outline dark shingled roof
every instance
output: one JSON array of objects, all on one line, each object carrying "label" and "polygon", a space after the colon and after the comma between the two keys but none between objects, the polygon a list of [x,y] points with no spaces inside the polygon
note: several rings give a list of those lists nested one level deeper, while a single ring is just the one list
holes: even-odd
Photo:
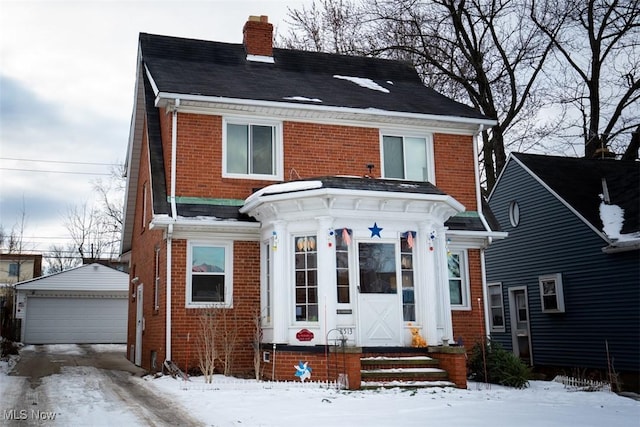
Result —
[{"label": "dark shingled roof", "polygon": [[[323,107],[345,107],[359,109],[375,109],[389,111],[488,120],[481,113],[470,107],[452,100],[425,86],[412,66],[400,61],[283,49],[273,49],[274,63],[264,63],[247,60],[247,56],[243,45],[172,37],[141,33],[139,38],[142,58],[160,92],[250,100],[305,104]],[[367,78],[389,91],[388,93],[359,86],[353,82],[333,77],[334,75]],[[287,99],[291,97],[304,97],[308,99],[318,99],[323,102],[304,101]]]},{"label": "dark shingled roof", "polygon": [[599,194],[603,194],[602,177],[606,180],[611,204],[621,207],[624,211],[624,223],[621,233],[626,234],[640,231],[640,162],[608,159],[588,159],[517,153],[511,154],[521,162],[578,212],[598,230],[603,230],[603,225],[600,218],[599,209],[601,201]]}]

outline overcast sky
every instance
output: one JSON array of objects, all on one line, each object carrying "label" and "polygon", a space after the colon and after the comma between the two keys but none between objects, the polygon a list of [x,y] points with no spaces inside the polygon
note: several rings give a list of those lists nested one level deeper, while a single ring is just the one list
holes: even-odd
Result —
[{"label": "overcast sky", "polygon": [[47,250],[51,244],[63,244],[68,234],[63,225],[68,208],[92,202],[94,198],[93,184],[96,179],[108,179],[111,164],[122,163],[125,159],[132,107],[138,36],[140,32],[236,43],[241,43],[243,26],[249,15],[268,15],[277,33],[286,33],[286,7],[299,8],[312,0],[184,0],[60,1],[0,0],[0,224],[8,231],[19,221],[24,211],[26,218],[25,241],[27,249]]}]

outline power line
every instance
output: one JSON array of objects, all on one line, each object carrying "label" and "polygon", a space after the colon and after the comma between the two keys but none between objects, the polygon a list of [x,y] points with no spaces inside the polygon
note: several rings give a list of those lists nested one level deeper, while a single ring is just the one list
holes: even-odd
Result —
[{"label": "power line", "polygon": [[0,157],[0,160],[24,161],[33,162],[51,163],[68,164],[90,165],[113,166],[121,166],[117,163],[113,163],[91,162],[65,161],[49,160],[35,159],[13,158],[9,157]]},{"label": "power line", "polygon": [[95,175],[110,176],[113,175],[109,173],[89,172],[77,172],[65,171],[43,170],[28,169],[14,168],[10,168],[0,167],[0,170],[20,171],[27,172],[36,172],[57,173],[66,174],[89,175]]}]

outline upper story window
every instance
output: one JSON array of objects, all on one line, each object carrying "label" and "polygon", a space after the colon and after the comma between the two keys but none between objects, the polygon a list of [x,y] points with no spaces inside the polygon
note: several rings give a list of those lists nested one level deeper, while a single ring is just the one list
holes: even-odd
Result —
[{"label": "upper story window", "polygon": [[423,136],[411,136],[383,134],[382,139],[382,143],[383,173],[385,178],[399,179],[417,181],[434,181],[432,159],[432,148],[431,139]]},{"label": "upper story window", "polygon": [[279,123],[267,122],[256,122],[229,120],[224,121],[224,156],[223,175],[230,177],[238,177],[242,178],[253,177],[260,179],[282,179],[281,167],[282,161],[281,127]]},{"label": "upper story window", "polygon": [[557,313],[565,312],[563,292],[562,277],[561,273],[547,275],[539,277],[539,283],[541,298],[543,312],[559,312]]},{"label": "upper story window", "polygon": [[466,251],[451,251],[448,256],[449,283],[450,293],[450,301],[452,309],[470,309],[469,294],[469,286],[467,262],[467,255]]},{"label": "upper story window", "polygon": [[187,306],[194,307],[232,307],[232,260],[233,254],[231,243],[212,244],[190,242],[188,254],[188,265]]}]

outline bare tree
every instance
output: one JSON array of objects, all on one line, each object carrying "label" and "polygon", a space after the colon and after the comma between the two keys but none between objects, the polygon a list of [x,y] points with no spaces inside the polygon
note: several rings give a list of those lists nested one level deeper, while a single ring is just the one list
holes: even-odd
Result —
[{"label": "bare tree", "polygon": [[49,246],[48,252],[44,256],[46,266],[45,268],[46,274],[52,274],[61,272],[77,266],[83,261],[79,258],[78,253],[74,244],[60,245],[54,245]]},{"label": "bare tree", "polygon": [[640,2],[635,0],[533,0],[531,6],[531,20],[545,33],[554,46],[556,54],[555,71],[549,74],[557,83],[558,94],[557,99],[577,112],[569,127],[576,130],[568,136],[581,139],[585,157],[590,158],[605,155],[610,147],[622,154],[626,145],[633,151],[633,146],[629,143],[633,129],[640,125]]},{"label": "bare tree", "polygon": [[217,322],[215,309],[207,308],[200,311],[198,318],[198,330],[196,338],[196,349],[198,360],[200,370],[204,376],[206,383],[212,383],[215,370],[215,363],[218,359],[218,355],[216,343],[218,324]]},{"label": "bare tree", "polygon": [[122,227],[124,220],[123,216],[124,190],[123,165],[118,165],[112,169],[110,178],[106,181],[99,179],[93,182],[94,189],[98,197],[98,201],[91,205],[85,201],[82,205],[70,206],[65,217],[64,224],[68,231],[78,253],[81,258],[98,258],[105,257],[114,258],[118,255]]},{"label": "bare tree", "polygon": [[[540,76],[553,44],[528,18],[527,0],[364,0],[358,14],[359,23],[353,24],[354,28],[335,34],[337,28],[316,23],[322,15],[314,6],[310,10],[290,11],[289,18],[299,24],[293,27],[298,33],[297,38],[290,36],[285,44],[294,45],[299,41],[328,39],[315,34],[320,31],[333,31],[335,39],[348,46],[342,39],[346,35],[353,34],[359,37],[357,50],[365,54],[412,61],[426,84],[458,101],[471,104],[488,117],[497,120],[498,126],[483,131],[481,157],[486,186],[489,191],[506,160],[508,140],[518,147],[528,147],[540,141],[540,135],[550,131],[550,123],[542,123],[537,115],[541,107],[547,103],[545,81]],[[327,7],[355,8],[354,3],[344,0],[321,2],[327,13]],[[326,49],[327,45],[317,41],[314,47]],[[297,47],[306,48],[305,43],[300,43]],[[334,14],[328,16],[340,17],[345,14]],[[341,23],[340,19],[334,19],[336,25]]]},{"label": "bare tree", "polygon": [[234,352],[237,346],[239,328],[236,311],[223,308],[216,308],[215,311],[218,324],[216,341],[220,346],[220,350],[218,351],[219,359],[223,364],[223,374],[227,376],[231,375]]}]

